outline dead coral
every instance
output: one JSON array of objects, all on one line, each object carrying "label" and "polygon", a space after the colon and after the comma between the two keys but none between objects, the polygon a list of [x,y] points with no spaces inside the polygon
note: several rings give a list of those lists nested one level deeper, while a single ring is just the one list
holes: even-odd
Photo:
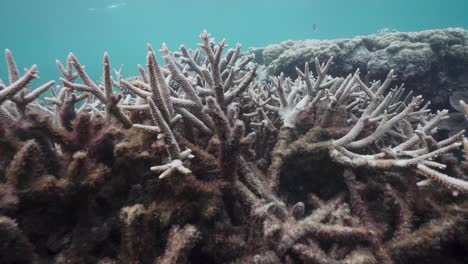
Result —
[{"label": "dead coral", "polygon": [[[367,83],[361,80],[359,71],[344,78],[332,77],[328,74],[333,64],[333,57],[323,64],[316,60],[314,68],[297,69],[298,78],[293,81],[282,74],[268,83],[258,83],[252,54],[242,54],[240,45],[228,50],[225,42],[216,43],[207,32],[202,32],[200,49],[193,51],[182,46],[179,52],[171,52],[163,44],[162,55],[166,65],[160,65],[152,47],[148,44],[147,65],[139,68],[140,78],[124,79],[120,68],[112,77],[109,55],[104,54],[102,82],[92,81],[75,55],[69,54],[65,67],[59,62],[63,85],[51,90],[47,106],[17,99],[15,94],[25,89],[36,73],[35,67],[0,91],[3,95],[0,129],[0,150],[6,150],[0,161],[6,168],[0,169],[0,213],[5,215],[7,231],[2,241],[21,239],[21,246],[28,250],[23,258],[45,262],[92,263],[420,263],[427,258],[448,259],[462,264],[467,257],[452,248],[466,248],[466,193],[468,184],[462,176],[467,161],[461,163],[447,155],[461,146],[463,131],[438,142],[432,137],[436,128],[447,116],[446,110],[432,114],[419,96],[414,97],[401,86],[390,88],[394,75],[392,70],[383,82]],[[417,181],[430,179],[433,188],[418,187]],[[10,62],[10,75],[16,76],[15,65]],[[447,189],[461,193],[456,198]],[[118,90],[125,91],[126,97],[116,94]]]},{"label": "dead coral", "polygon": [[2,239],[0,246],[0,255],[3,263],[39,263],[36,255],[34,251],[34,247],[27,238],[22,232],[15,221],[10,218],[4,216],[0,216],[0,235]]}]

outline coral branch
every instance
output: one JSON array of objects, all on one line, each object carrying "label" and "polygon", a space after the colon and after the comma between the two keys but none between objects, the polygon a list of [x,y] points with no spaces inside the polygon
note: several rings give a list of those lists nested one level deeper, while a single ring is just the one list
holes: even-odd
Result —
[{"label": "coral branch", "polygon": [[187,260],[188,255],[192,249],[200,239],[200,234],[196,227],[191,225],[188,225],[182,228],[177,226],[173,227],[170,232],[167,246],[164,255],[158,258],[158,263],[165,264],[188,263]]}]

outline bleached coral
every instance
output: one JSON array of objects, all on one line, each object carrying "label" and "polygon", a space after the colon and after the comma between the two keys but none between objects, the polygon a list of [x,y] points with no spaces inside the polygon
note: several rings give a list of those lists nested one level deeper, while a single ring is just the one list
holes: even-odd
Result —
[{"label": "bleached coral", "polygon": [[[62,83],[47,101],[52,105],[38,107],[24,102],[21,112],[24,116],[0,124],[0,147],[5,154],[0,161],[7,169],[0,169],[0,211],[20,220],[20,231],[38,248],[37,257],[59,261],[70,259],[75,262],[186,263],[198,261],[216,263],[294,263],[298,261],[324,263],[399,263],[441,252],[442,243],[467,243],[453,234],[467,231],[459,225],[468,214],[464,201],[445,202],[427,195],[416,184],[422,174],[436,183],[463,192],[468,191],[467,183],[462,179],[446,175],[455,161],[446,166],[447,154],[461,146],[461,132],[440,142],[433,138],[437,125],[448,116],[446,110],[432,114],[420,96],[414,97],[401,86],[390,88],[395,73],[391,70],[384,81],[367,82],[361,79],[359,69],[345,78],[329,76],[333,58],[324,63],[315,58],[315,68],[296,69],[298,78],[294,81],[282,74],[267,82],[258,82],[252,54],[242,53],[240,44],[228,50],[225,41],[216,44],[208,33],[202,32],[200,49],[190,50],[181,45],[180,52],[171,52],[164,44],[161,51],[166,66],[159,65],[156,52],[148,44],[147,65],[139,67],[140,78],[124,79],[121,68],[112,76],[109,54],[104,54],[102,83],[93,81],[75,56],[70,53],[65,66],[56,62],[63,76]],[[23,78],[0,91],[6,101],[15,102],[14,94],[22,90],[35,74],[34,66]],[[445,189],[436,187],[433,195],[447,195]],[[47,208],[22,215],[31,208]],[[116,92],[125,89],[125,98]],[[37,235],[36,226],[42,227]]]},{"label": "bleached coral", "polygon": [[448,108],[448,99],[454,90],[467,90],[466,80],[468,71],[468,31],[463,28],[448,28],[446,29],[428,30],[416,32],[408,32],[388,31],[380,33],[343,39],[323,40],[290,40],[253,50],[258,55],[256,61],[266,68],[267,75],[274,76],[278,75],[282,72],[289,76],[295,76],[295,67],[302,65],[306,62],[312,64],[316,57],[325,60],[332,56],[335,57],[335,65],[332,69],[331,74],[339,76],[343,76],[357,68],[361,68],[362,76],[371,81],[374,80],[383,79],[390,69],[394,69],[397,83],[405,83],[407,87],[433,101],[433,109]]}]

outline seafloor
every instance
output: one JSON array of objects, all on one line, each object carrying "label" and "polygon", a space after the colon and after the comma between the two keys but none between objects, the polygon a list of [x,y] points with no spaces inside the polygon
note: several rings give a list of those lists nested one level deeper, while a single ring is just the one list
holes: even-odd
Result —
[{"label": "seafloor", "polygon": [[[389,32],[343,40],[318,41],[314,40],[290,41],[242,52],[240,45],[228,49],[224,41],[216,43],[206,31],[200,35],[200,49],[190,50],[184,47],[173,53],[163,46],[160,54],[148,46],[147,61],[139,68],[140,76],[124,76],[112,67],[109,55],[104,53],[102,79],[93,81],[75,55],[70,54],[64,62],[57,61],[59,82],[49,81],[36,87],[33,82],[38,76],[38,66],[33,65],[22,75],[11,51],[7,50],[8,80],[0,81],[0,263],[259,263],[357,263],[468,263],[468,142],[463,129],[468,122],[468,33],[463,28],[409,33]],[[165,63],[161,66],[156,57],[161,55]]]}]

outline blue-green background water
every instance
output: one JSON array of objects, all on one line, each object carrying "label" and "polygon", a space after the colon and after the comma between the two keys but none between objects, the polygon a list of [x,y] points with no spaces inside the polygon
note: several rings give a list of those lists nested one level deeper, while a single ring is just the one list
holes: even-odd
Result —
[{"label": "blue-green background water", "polygon": [[[345,38],[373,33],[382,28],[389,28],[401,31],[417,31],[427,29],[458,27],[468,28],[468,0],[170,0],[0,0],[0,50],[7,48],[12,50],[21,69],[38,63],[42,81],[59,78],[60,74],[55,65],[55,58],[64,61],[70,51],[74,52],[94,78],[99,78],[103,52],[108,51],[114,67],[124,64],[124,76],[135,74],[137,63],[145,64],[146,43],[150,42],[155,47],[159,47],[165,41],[171,49],[176,49],[181,43],[193,48],[199,41],[198,34],[206,29],[217,39],[225,38],[232,47],[237,41],[242,43],[244,48],[255,46],[263,46],[289,39],[318,39]],[[3,51],[0,55],[0,78],[7,79],[7,74]]]}]

